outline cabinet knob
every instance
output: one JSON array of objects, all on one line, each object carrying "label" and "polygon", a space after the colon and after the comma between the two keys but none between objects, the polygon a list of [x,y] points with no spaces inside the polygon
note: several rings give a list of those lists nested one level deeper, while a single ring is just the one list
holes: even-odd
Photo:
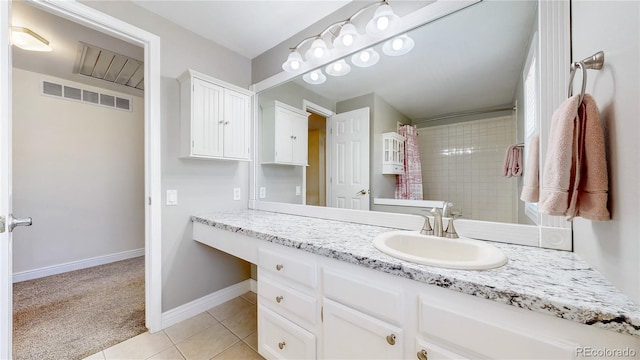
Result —
[{"label": "cabinet knob", "polygon": [[297,136],[293,136],[293,139],[296,140],[297,138]]},{"label": "cabinet knob", "polygon": [[422,351],[417,352],[417,358],[420,360],[428,360],[427,351],[424,349],[420,350]]},{"label": "cabinet knob", "polygon": [[279,349],[283,350],[282,349],[285,347],[286,343],[283,341],[281,342],[279,342],[278,345]]},{"label": "cabinet knob", "polygon": [[222,119],[220,122],[219,120],[219,124],[223,124],[224,122]]},{"label": "cabinet knob", "polygon": [[391,334],[386,337],[387,342],[391,345],[395,345],[396,341],[396,336],[395,334]]},{"label": "cabinet knob", "polygon": [[224,125],[228,125],[229,123],[229,121],[225,121],[224,124]]},{"label": "cabinet knob", "polygon": [[294,136],[292,135],[289,137],[292,139],[294,139]]},{"label": "cabinet knob", "polygon": [[283,265],[281,264],[277,264],[275,268],[276,268],[277,271],[279,271],[283,269]]},{"label": "cabinet knob", "polygon": [[277,296],[276,298],[276,302],[279,303],[283,300],[283,296]]}]

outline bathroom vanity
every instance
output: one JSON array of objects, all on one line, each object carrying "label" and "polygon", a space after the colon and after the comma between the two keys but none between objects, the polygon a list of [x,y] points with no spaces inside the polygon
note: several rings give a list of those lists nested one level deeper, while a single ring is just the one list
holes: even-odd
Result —
[{"label": "bathroom vanity", "polygon": [[193,216],[193,239],[258,265],[258,337],[260,354],[268,359],[381,358],[455,359],[502,358],[580,358],[598,355],[640,356],[640,309],[573,253],[501,243],[493,244],[508,256],[509,262],[500,268],[484,271],[452,270],[411,263],[388,256],[371,245],[374,236],[397,229],[255,210],[236,210]]}]

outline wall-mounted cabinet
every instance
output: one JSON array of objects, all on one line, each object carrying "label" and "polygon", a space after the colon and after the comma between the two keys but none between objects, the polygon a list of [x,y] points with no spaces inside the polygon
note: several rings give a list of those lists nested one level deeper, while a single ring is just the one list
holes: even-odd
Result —
[{"label": "wall-mounted cabinet", "polygon": [[262,107],[262,164],[275,164],[305,166],[308,164],[308,119],[309,113],[280,102],[275,101]]},{"label": "wall-mounted cabinet", "polygon": [[383,151],[382,162],[383,160],[382,169],[382,174],[403,174],[405,170],[404,167],[405,138],[397,133],[394,132],[382,133]]},{"label": "wall-mounted cabinet", "polygon": [[180,84],[180,113],[181,117],[180,128],[180,156],[190,158],[240,160],[250,160],[250,136],[251,102],[252,92],[200,73],[188,69],[178,80]]}]

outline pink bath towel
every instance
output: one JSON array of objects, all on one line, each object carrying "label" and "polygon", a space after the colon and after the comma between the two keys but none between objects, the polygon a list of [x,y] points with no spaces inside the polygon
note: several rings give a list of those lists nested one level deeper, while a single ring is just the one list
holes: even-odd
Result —
[{"label": "pink bath towel", "polygon": [[608,178],[604,137],[598,109],[594,99],[587,93],[582,103],[578,109],[579,95],[575,95],[565,101],[553,114],[549,137],[547,155],[545,160],[542,187],[540,194],[539,208],[541,212],[553,215],[567,215],[570,222],[575,216],[581,216],[587,219],[599,221],[605,221],[611,219],[607,208],[608,194]]},{"label": "pink bath towel", "polygon": [[503,168],[503,176],[507,177],[518,176],[522,176],[522,152],[520,146],[512,145],[507,148],[505,155],[505,158]]},{"label": "pink bath towel", "polygon": [[525,166],[523,178],[523,186],[520,199],[527,202],[537,203],[539,199],[539,134],[536,133],[532,136],[527,145],[527,158],[524,166]]}]

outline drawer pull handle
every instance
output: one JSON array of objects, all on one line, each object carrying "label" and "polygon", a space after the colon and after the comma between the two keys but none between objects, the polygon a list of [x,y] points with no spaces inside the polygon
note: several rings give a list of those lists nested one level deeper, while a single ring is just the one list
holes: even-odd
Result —
[{"label": "drawer pull handle", "polygon": [[428,352],[424,349],[420,350],[422,351],[417,352],[417,358],[420,360],[428,360],[427,353]]},{"label": "drawer pull handle", "polygon": [[277,271],[279,271],[283,269],[283,265],[281,264],[277,264],[275,268],[276,268]]},{"label": "drawer pull handle", "polygon": [[277,296],[276,298],[276,302],[279,303],[281,303],[282,299],[283,301],[283,296]]},{"label": "drawer pull handle", "polygon": [[278,346],[281,351],[285,346],[287,344],[283,341],[281,342],[280,343],[279,341]]},{"label": "drawer pull handle", "polygon": [[391,334],[387,336],[386,339],[389,345],[395,345],[396,341],[396,336],[395,334]]}]

